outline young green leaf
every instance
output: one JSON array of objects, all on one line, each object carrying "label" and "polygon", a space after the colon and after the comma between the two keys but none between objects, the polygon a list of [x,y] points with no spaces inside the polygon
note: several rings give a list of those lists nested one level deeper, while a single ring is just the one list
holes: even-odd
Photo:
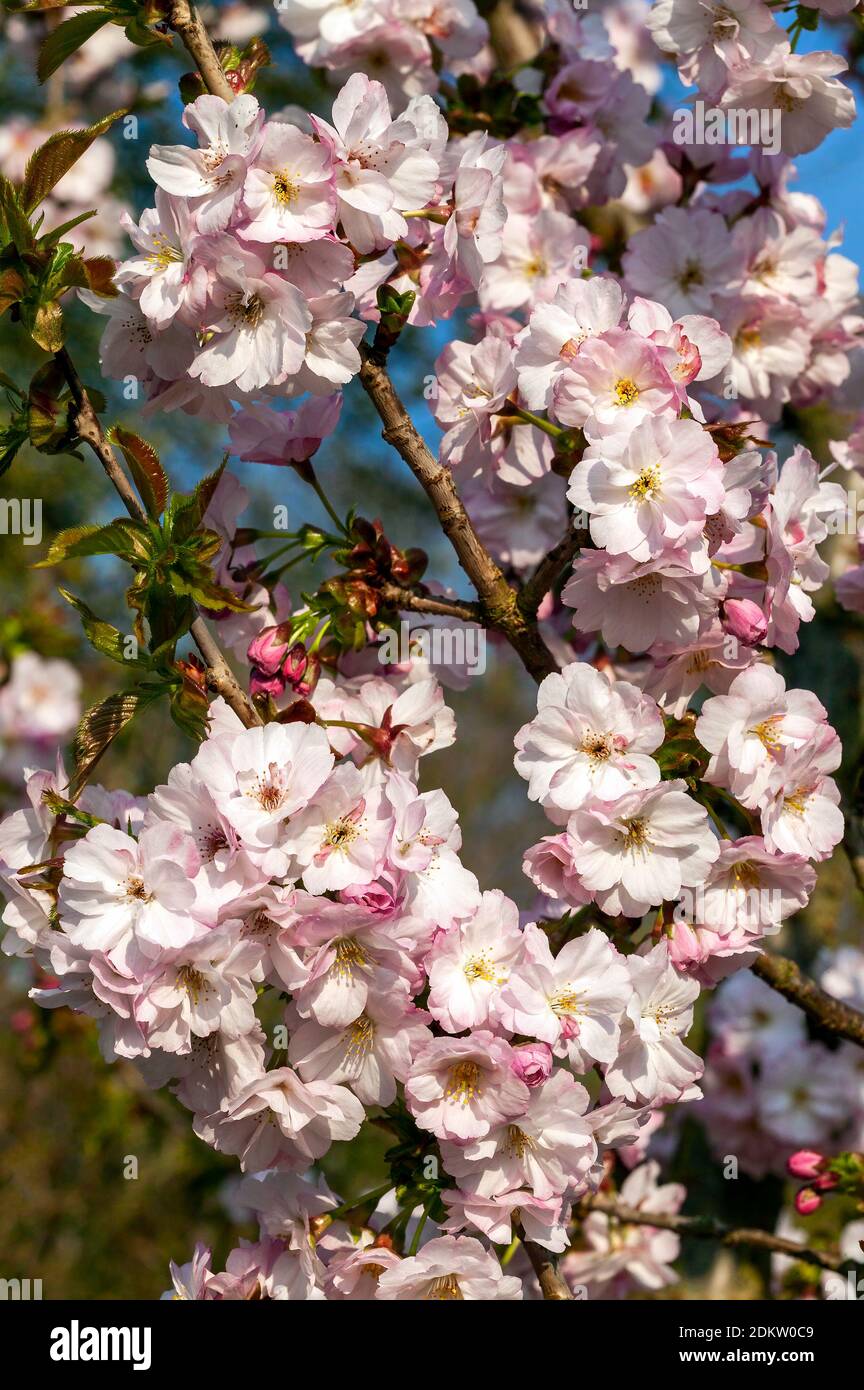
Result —
[{"label": "young green leaf", "polygon": [[142,438],[116,425],[109,436],[121,450],[149,515],[155,520],[161,516],[166,506],[169,487],[168,479],[162,467],[156,450]]},{"label": "young green leaf", "polygon": [[88,710],[79,723],[73,744],[75,768],[68,790],[70,801],[75,801],[101,758],[116,738],[134,717],[162,693],[161,686],[142,686],[134,690],[115,693]]},{"label": "young green leaf", "polygon": [[62,22],[47,37],[41,47],[37,63],[37,74],[39,81],[43,83],[94,34],[112,19],[112,11],[105,9],[86,11]]},{"label": "young green leaf", "polygon": [[92,646],[102,654],[117,662],[139,670],[148,670],[150,665],[148,653],[131,657],[127,654],[129,638],[112,625],[98,618],[85,602],[60,586],[57,591],[81,616],[83,629]]}]

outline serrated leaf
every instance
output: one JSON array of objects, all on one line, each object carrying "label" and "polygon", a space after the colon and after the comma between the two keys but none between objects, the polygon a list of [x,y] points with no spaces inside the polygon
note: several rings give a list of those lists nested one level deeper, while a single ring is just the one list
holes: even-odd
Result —
[{"label": "serrated leaf", "polygon": [[25,282],[19,271],[15,267],[9,266],[0,275],[0,316],[12,306],[20,301],[26,290]]},{"label": "serrated leaf", "polygon": [[5,239],[12,243],[19,252],[23,252],[34,246],[35,240],[29,221],[19,200],[17,191],[12,183],[4,176],[0,175],[0,209],[5,223],[6,235]]},{"label": "serrated leaf", "polygon": [[78,598],[66,589],[59,587],[58,592],[80,615],[84,631],[92,646],[102,654],[117,662],[134,669],[145,670],[149,668],[149,658],[145,656],[130,657],[125,653],[129,638],[112,625],[98,618],[84,601]]},{"label": "serrated leaf", "polygon": [[105,823],[104,819],[92,815],[82,810],[50,788],[42,793],[42,803],[56,816],[64,815],[68,818],[89,828]]},{"label": "serrated leaf", "polygon": [[173,690],[170,701],[170,712],[173,720],[181,730],[200,743],[207,736],[209,704],[206,695],[192,681],[184,680]]},{"label": "serrated leaf", "polygon": [[[54,134],[34,152],[27,164],[20,194],[21,206],[28,212],[32,211],[46,196],[83,155],[94,141],[106,132],[117,119],[126,114],[125,108],[115,111],[85,129],[60,131]],[[79,19],[93,19],[93,14],[77,16],[65,23],[73,24]],[[54,33],[53,37],[66,26],[62,25]]]},{"label": "serrated leaf", "polygon": [[116,270],[116,264],[110,256],[105,255],[85,258],[83,263],[87,279],[87,287],[93,292],[103,297],[118,297],[118,291],[113,282],[113,278]]},{"label": "serrated leaf", "polygon": [[169,517],[171,538],[176,541],[184,541],[198,528],[211,501],[224,471],[227,461],[227,455],[217,469],[200,481],[191,495],[173,498]]},{"label": "serrated leaf", "polygon": [[104,526],[82,525],[64,530],[52,541],[47,555],[33,567],[38,568],[47,567],[67,558],[76,558],[106,554],[113,554],[130,561],[149,558],[152,546],[152,538],[144,524],[131,519],[121,518]]},{"label": "serrated leaf", "polygon": [[39,81],[43,83],[94,34],[112,19],[111,10],[99,9],[86,11],[62,22],[47,37],[41,47],[37,63],[37,74]]},{"label": "serrated leaf", "polygon": [[42,236],[39,241],[40,248],[49,248],[57,243],[63,235],[85,221],[97,216],[97,210],[93,209],[79,214],[63,223]]},{"label": "serrated leaf", "polygon": [[75,801],[101,758],[116,738],[137,714],[160,695],[161,687],[144,687],[137,690],[115,693],[88,710],[81,719],[73,743],[75,769],[68,788],[70,801]]},{"label": "serrated leaf", "polygon": [[149,515],[155,520],[161,516],[166,506],[169,487],[168,479],[161,465],[158,454],[152,446],[140,437],[118,426],[111,431],[111,438],[121,450]]}]

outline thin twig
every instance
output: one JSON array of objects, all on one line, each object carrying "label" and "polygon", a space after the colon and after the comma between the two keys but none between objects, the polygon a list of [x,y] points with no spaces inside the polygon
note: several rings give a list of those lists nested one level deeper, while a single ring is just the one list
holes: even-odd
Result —
[{"label": "thin twig", "polygon": [[384,424],[383,437],[395,448],[424,488],[455,551],[459,562],[478,594],[485,623],[503,634],[520,657],[527,671],[539,682],[558,667],[539,633],[536,623],[521,611],[517,594],[480,540],[457,492],[450,470],[438,462],[415,427],[379,355],[367,347],[361,347],[362,362],[360,380]]},{"label": "thin twig", "polygon": [[683,1236],[711,1240],[730,1248],[749,1247],[787,1256],[835,1272],[848,1262],[842,1256],[830,1254],[756,1228],[731,1228],[708,1216],[692,1216],[646,1211],[620,1204],[615,1197],[600,1193],[587,1196],[579,1203],[578,1214],[583,1216],[593,1211],[599,1211],[625,1225],[642,1225],[673,1232]]},{"label": "thin twig", "polygon": [[519,606],[527,618],[534,618],[541,603],[562,573],[585,543],[587,532],[571,526],[565,535],[541,561],[523,586],[519,599]]},{"label": "thin twig", "polygon": [[483,614],[480,604],[465,600],[456,600],[418,592],[389,583],[381,586],[380,593],[387,604],[403,609],[419,613],[453,618],[468,623],[483,623]]},{"label": "thin twig", "polygon": [[[135,519],[147,522],[147,515],[105,433],[75,366],[67,350],[63,348],[56,355],[56,360],[64,374],[76,409],[75,424],[78,436],[90,446],[129,513]],[[258,713],[240,686],[202,617],[198,614],[190,626],[190,634],[207,666],[206,677],[208,687],[222,696],[247,728],[262,722]]]},{"label": "thin twig", "polygon": [[211,39],[195,6],[187,0],[172,0],[167,21],[169,26],[180,38],[195,63],[205,86],[210,93],[221,97],[227,102],[232,102],[235,93],[222,68]]}]

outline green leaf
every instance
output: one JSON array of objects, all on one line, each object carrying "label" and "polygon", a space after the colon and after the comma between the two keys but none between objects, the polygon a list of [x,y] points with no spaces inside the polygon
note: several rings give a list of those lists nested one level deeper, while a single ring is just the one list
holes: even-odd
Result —
[{"label": "green leaf", "polygon": [[40,238],[39,243],[40,248],[49,248],[58,242],[66,233],[90,218],[98,215],[97,210],[93,209],[79,214],[58,226]]},{"label": "green leaf", "polygon": [[199,526],[216,490],[227,462],[227,454],[219,467],[200,481],[193,493],[187,496],[176,496],[172,498],[168,519],[168,530],[173,541],[185,541]]},{"label": "green leaf", "polygon": [[148,655],[132,657],[125,654],[129,638],[112,625],[98,618],[84,601],[78,598],[66,589],[59,587],[58,592],[81,616],[83,629],[92,646],[100,653],[117,662],[138,670],[148,670],[150,664]]},{"label": "green leaf", "polygon": [[17,191],[12,183],[4,176],[0,175],[0,208],[5,224],[6,231],[3,240],[12,243],[19,252],[26,251],[34,245],[35,239],[29,221],[19,200]]},{"label": "green leaf", "polygon": [[56,361],[52,358],[37,370],[30,383],[27,400],[27,425],[30,442],[43,453],[53,454],[70,449],[77,437],[74,424],[70,417],[71,399],[64,376]]},{"label": "green leaf", "polygon": [[[21,205],[27,213],[36,208],[100,135],[104,134],[118,118],[126,114],[125,108],[115,111],[86,129],[61,131],[54,134],[34,152],[27,164],[20,195]],[[66,30],[84,21],[90,25],[90,33],[94,32],[110,19],[110,13],[105,10],[76,16],[60,25],[48,38],[42,52],[43,56],[47,46]],[[62,57],[48,73],[39,75],[42,82],[62,61]],[[75,47],[90,36],[87,32]]]},{"label": "green leaf", "polygon": [[167,476],[162,468],[157,451],[142,438],[116,425],[109,436],[121,450],[149,515],[155,520],[161,516],[166,506],[169,485]]},{"label": "green leaf", "polygon": [[64,530],[53,540],[46,556],[33,567],[38,568],[47,567],[65,559],[108,554],[113,554],[130,561],[149,559],[152,552],[153,538],[145,525],[132,519],[121,518],[104,526],[82,525]]},{"label": "green leaf", "polygon": [[37,63],[37,74],[39,81],[43,83],[94,34],[112,19],[111,10],[99,9],[78,14],[63,22],[47,36],[41,47]]},{"label": "green leaf", "polygon": [[172,719],[178,727],[200,743],[207,736],[209,703],[205,694],[192,681],[184,680],[173,690],[170,700],[170,711]]},{"label": "green leaf", "polygon": [[94,816],[82,810],[53,790],[49,788],[42,793],[42,801],[55,816],[64,816],[89,828],[106,823],[102,818]]},{"label": "green leaf", "polygon": [[79,723],[73,744],[75,769],[68,788],[70,801],[75,801],[101,758],[116,738],[137,714],[161,694],[163,686],[142,686],[137,689],[113,694],[87,711]]}]

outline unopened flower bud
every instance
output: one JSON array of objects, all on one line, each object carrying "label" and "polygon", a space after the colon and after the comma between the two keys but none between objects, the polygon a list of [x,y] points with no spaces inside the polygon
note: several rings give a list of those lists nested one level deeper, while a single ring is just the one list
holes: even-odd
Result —
[{"label": "unopened flower bud", "polygon": [[787,1169],[792,1176],[801,1179],[812,1179],[818,1176],[824,1161],[823,1155],[815,1151],[803,1149],[791,1155],[787,1162]]},{"label": "unopened flower bud", "polygon": [[759,605],[748,599],[730,599],[725,602],[722,622],[725,630],[747,646],[755,646],[764,640],[768,627],[768,621]]},{"label": "unopened flower bud", "polygon": [[268,676],[276,676],[289,650],[288,641],[290,634],[288,625],[280,624],[264,628],[250,643],[247,652],[248,661],[258,669],[258,673]]},{"label": "unopened flower bud", "polygon": [[512,1068],[517,1077],[529,1087],[534,1087],[543,1083],[552,1074],[553,1056],[550,1046],[542,1041],[515,1046]]},{"label": "unopened flower bud", "polygon": [[821,1207],[822,1203],[822,1198],[811,1188],[803,1188],[796,1194],[795,1201],[795,1207],[798,1213],[803,1216],[810,1215]]}]

